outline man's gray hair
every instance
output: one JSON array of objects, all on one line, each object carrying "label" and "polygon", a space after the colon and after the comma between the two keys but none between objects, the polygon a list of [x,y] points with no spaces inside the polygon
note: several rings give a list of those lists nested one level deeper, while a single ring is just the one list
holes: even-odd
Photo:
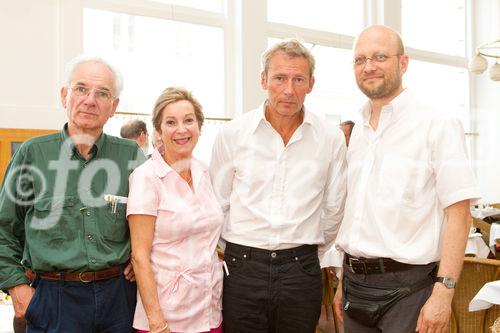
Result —
[{"label": "man's gray hair", "polygon": [[70,80],[77,66],[83,63],[90,62],[95,62],[100,63],[104,65],[109,68],[113,75],[114,87],[114,97],[119,98],[120,95],[123,89],[123,78],[121,72],[109,61],[102,57],[93,55],[81,54],[68,62],[66,66],[65,73],[65,84],[68,85],[70,84]]},{"label": "man's gray hair", "polygon": [[134,140],[136,139],[143,133],[147,134],[148,133],[146,124],[144,121],[137,119],[132,119],[127,122],[123,125],[122,126],[120,130],[120,137]]},{"label": "man's gray hair", "polygon": [[262,54],[262,73],[267,75],[268,70],[270,65],[270,60],[276,53],[281,52],[292,58],[301,57],[305,58],[309,62],[310,74],[310,78],[312,78],[314,74],[315,66],[315,60],[312,54],[309,49],[304,46],[299,40],[295,39],[286,39],[272,46]]}]

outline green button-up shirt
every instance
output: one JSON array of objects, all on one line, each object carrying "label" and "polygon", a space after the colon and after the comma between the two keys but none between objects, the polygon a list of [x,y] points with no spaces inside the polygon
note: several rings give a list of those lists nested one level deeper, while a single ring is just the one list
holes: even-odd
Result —
[{"label": "green button-up shirt", "polygon": [[89,159],[85,160],[74,146],[73,140],[69,138],[66,125],[64,131],[34,138],[24,143],[10,161],[0,193],[0,288],[8,288],[28,282],[25,276],[25,267],[37,272],[58,271],[78,272],[104,269],[114,265],[125,263],[130,256],[130,243],[128,227],[126,219],[126,204],[120,203],[114,205],[104,200],[106,194],[125,197],[128,195],[128,177],[135,167],[143,163],[146,158],[135,142],[102,134],[91,149]]}]

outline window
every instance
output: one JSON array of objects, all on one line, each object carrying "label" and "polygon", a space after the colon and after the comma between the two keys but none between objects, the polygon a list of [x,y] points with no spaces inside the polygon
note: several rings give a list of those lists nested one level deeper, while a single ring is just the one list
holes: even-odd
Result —
[{"label": "window", "polygon": [[152,112],[155,100],[167,86],[183,86],[192,91],[203,107],[205,117],[224,117],[224,59],[223,30],[220,28],[141,16],[135,16],[86,8],[84,12],[84,52],[94,54],[101,54],[113,58],[123,72],[125,85],[118,110],[122,112],[127,112],[148,114]]},{"label": "window", "polygon": [[183,6],[189,7],[193,7],[198,9],[210,11],[215,12],[224,12],[224,0],[152,0],[157,2]]},{"label": "window", "polygon": [[435,108],[438,111],[448,112],[460,119],[466,132],[469,132],[469,122],[470,118],[469,111],[469,88],[468,73],[466,69],[420,61],[410,59],[408,70],[404,77],[404,86],[409,87],[419,100],[425,104]]},{"label": "window", "polygon": [[465,10],[465,0],[451,0],[445,1],[423,0],[402,0],[402,35],[407,46],[414,48],[457,56],[465,56],[466,15]]},{"label": "window", "polygon": [[268,21],[273,22],[299,26],[307,28],[332,32],[349,35],[356,35],[361,29],[363,25],[363,0],[352,0],[348,1],[342,0],[309,0],[307,3],[302,0],[267,0]]}]

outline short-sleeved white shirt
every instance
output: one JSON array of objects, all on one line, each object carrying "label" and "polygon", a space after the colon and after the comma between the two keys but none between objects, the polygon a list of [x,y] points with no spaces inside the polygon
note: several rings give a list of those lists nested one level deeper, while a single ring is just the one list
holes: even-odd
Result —
[{"label": "short-sleeved white shirt", "polygon": [[464,131],[459,120],[435,111],[421,104],[415,100],[410,91],[405,90],[382,109],[378,126],[376,132],[369,124],[371,107],[368,102],[361,110],[361,120],[354,126],[347,155],[348,167],[348,193],[343,220],[336,241],[337,248],[354,256],[371,258],[384,257],[411,264],[426,264],[440,259],[442,234],[447,223],[443,209],[461,200],[478,198],[479,194],[466,149]]}]

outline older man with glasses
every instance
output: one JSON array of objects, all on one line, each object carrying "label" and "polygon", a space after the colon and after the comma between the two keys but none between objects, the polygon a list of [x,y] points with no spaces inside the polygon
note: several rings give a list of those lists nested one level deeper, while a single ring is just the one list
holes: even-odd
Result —
[{"label": "older man with glasses", "polygon": [[[61,100],[69,120],[61,132],[34,138],[24,143],[13,157],[9,165],[0,194],[0,287],[8,290],[12,297],[16,318],[26,318],[29,332],[133,332],[132,321],[136,300],[136,288],[128,261],[130,254],[129,232],[125,214],[125,198],[128,193],[128,176],[134,168],[145,160],[144,155],[133,142],[103,134],[103,127],[116,110],[122,88],[121,75],[114,67],[102,59],[79,56],[68,64],[66,85],[61,88]],[[30,269],[37,274],[31,285],[25,275],[25,269]]]}]

